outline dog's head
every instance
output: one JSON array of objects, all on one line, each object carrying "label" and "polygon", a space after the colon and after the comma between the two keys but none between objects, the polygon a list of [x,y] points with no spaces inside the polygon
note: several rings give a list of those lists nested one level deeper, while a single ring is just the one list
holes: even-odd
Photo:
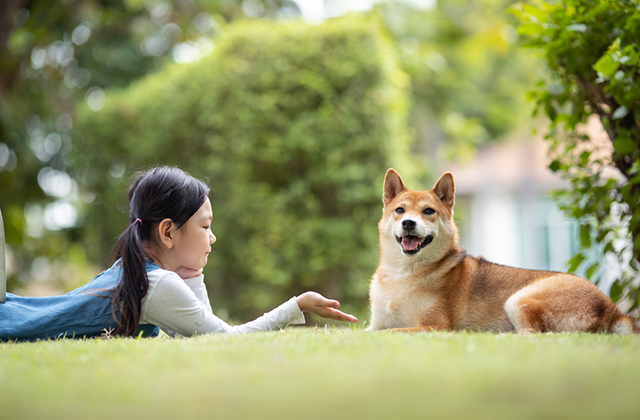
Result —
[{"label": "dog's head", "polygon": [[443,174],[430,191],[416,191],[408,190],[398,173],[393,169],[389,169],[385,177],[383,191],[383,201],[384,205],[383,216],[379,224],[381,245],[385,251],[390,251],[392,259],[403,255],[409,257],[421,255],[420,258],[437,259],[457,240],[457,230],[453,221],[453,209],[455,198],[455,189],[453,175],[448,172]]}]

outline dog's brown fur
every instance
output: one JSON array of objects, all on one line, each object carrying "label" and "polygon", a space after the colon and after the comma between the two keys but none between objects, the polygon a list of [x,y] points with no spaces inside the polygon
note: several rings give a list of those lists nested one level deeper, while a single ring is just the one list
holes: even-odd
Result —
[{"label": "dog's brown fur", "polygon": [[623,315],[613,302],[594,285],[585,279],[566,273],[520,269],[492,263],[483,259],[469,256],[459,246],[458,232],[453,220],[453,210],[455,190],[453,176],[446,172],[430,191],[412,191],[407,189],[399,174],[390,168],[385,177],[383,193],[384,211],[379,223],[381,259],[371,282],[370,295],[372,313],[370,330],[393,329],[408,331],[439,330],[464,330],[506,332],[552,332],[571,331],[629,333],[640,333],[640,321]]}]

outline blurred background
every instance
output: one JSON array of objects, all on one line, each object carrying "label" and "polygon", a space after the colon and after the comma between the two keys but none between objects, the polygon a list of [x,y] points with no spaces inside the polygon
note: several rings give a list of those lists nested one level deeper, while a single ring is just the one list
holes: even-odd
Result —
[{"label": "blurred background", "polygon": [[[79,1],[9,0],[0,4],[0,201],[8,244],[9,291],[25,295],[60,294],[82,285],[113,261],[110,251],[127,222],[125,192],[135,172],[157,164],[176,165],[211,184],[214,213],[212,228],[218,239],[204,273],[214,311],[225,320],[245,321],[304,291],[315,290],[342,301],[343,308],[367,320],[368,282],[378,262],[377,224],[382,208],[382,181],[387,167],[396,167],[411,189],[429,189],[443,171],[452,170],[457,183],[456,218],[466,250],[495,262],[535,269],[565,270],[579,247],[577,224],[565,218],[548,194],[563,181],[548,169],[547,144],[533,129],[548,124],[531,116],[533,108],[526,94],[544,74],[541,60],[520,44],[510,0],[313,0],[141,0]],[[599,265],[604,278],[616,278],[616,265]],[[588,129],[595,137],[603,133],[596,120]],[[598,284],[607,292],[610,280]]]}]

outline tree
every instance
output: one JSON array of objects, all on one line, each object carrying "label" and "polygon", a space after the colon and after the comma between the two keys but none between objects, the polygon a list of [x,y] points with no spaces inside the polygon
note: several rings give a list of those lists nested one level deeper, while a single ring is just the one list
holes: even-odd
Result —
[{"label": "tree", "polygon": [[[570,181],[571,188],[555,193],[562,209],[580,223],[580,237],[582,249],[571,261],[571,271],[581,266],[586,269],[586,276],[597,283],[600,278],[597,270],[602,261],[589,261],[585,251],[596,245],[603,255],[615,256],[623,270],[609,291],[613,301],[624,300],[630,311],[640,306],[640,268],[640,3],[636,0],[563,0],[528,4],[518,3],[512,9],[521,21],[518,31],[527,41],[525,45],[535,48],[544,56],[551,77],[539,83],[532,96],[536,101],[538,111],[543,111],[551,122],[547,137],[551,142],[549,167]],[[581,127],[593,115],[597,116],[605,129],[612,146],[607,156],[602,154]],[[618,177],[606,177],[606,167],[616,168]]]},{"label": "tree", "polygon": [[520,47],[515,27],[518,21],[507,11],[513,0],[443,0],[435,2],[423,2],[424,7],[416,9],[417,2],[385,2],[375,8],[382,17],[388,30],[395,40],[403,68],[412,78],[412,125],[416,132],[417,142],[425,160],[437,171],[443,161],[466,159],[472,157],[479,146],[512,135],[527,123],[531,107],[525,97],[526,90],[537,78],[536,72],[542,63],[533,59],[531,52]]},{"label": "tree", "polygon": [[[48,260],[72,260],[76,266],[87,262],[87,245],[81,241],[81,209],[89,197],[78,196],[77,182],[69,174],[75,165],[72,152],[77,145],[73,140],[73,131],[77,123],[75,112],[78,103],[88,102],[95,107],[100,106],[105,89],[125,86],[151,72],[158,71],[166,62],[189,60],[213,48],[213,38],[221,33],[226,22],[245,18],[289,16],[299,14],[297,6],[290,0],[251,1],[179,0],[171,2],[147,2],[135,0],[66,0],[54,3],[44,0],[8,0],[0,3],[0,207],[3,211],[8,244],[17,267],[9,279],[9,288],[13,289],[31,278],[33,262],[37,255],[43,268]],[[59,275],[65,278],[77,277],[82,282],[82,275]]]}]

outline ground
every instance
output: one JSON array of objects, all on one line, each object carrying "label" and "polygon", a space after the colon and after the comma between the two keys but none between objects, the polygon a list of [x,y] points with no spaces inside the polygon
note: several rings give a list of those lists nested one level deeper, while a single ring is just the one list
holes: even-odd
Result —
[{"label": "ground", "polygon": [[358,419],[457,419],[462,418],[487,419],[515,418],[522,419],[628,419],[640,417],[640,336],[621,336],[585,334],[516,335],[512,334],[366,332],[359,329],[322,329],[292,328],[285,331],[235,336],[215,335],[184,339],[104,339],[11,344],[0,344],[0,419],[188,419],[205,418],[228,419]]}]

